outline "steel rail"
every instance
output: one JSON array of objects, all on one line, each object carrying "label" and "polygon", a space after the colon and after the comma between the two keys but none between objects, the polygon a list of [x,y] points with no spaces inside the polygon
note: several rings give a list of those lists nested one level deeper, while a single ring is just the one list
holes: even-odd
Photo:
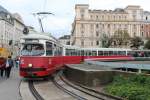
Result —
[{"label": "steel rail", "polygon": [[[101,99],[101,100],[106,100],[104,97],[110,98],[110,99],[114,99],[114,100],[123,100],[123,98],[120,98],[121,97],[113,96],[113,95],[110,95],[102,92],[100,92],[93,89],[83,86],[82,85],[78,84],[77,83],[73,84],[77,86],[73,86],[72,84],[74,83],[71,83],[71,82],[67,82],[67,79],[64,78],[64,75],[62,75],[60,77],[67,84],[75,88],[75,89],[78,89],[79,91],[83,91],[84,93],[86,93],[96,98]],[[99,96],[97,96],[90,93],[86,92],[89,91],[89,92],[92,92],[98,95],[99,95]],[[78,87],[82,88],[82,89],[79,89]],[[82,90],[82,89],[85,89],[85,90]],[[103,96],[103,97],[100,97],[100,96]],[[86,90],[86,91],[85,91]]]},{"label": "steel rail", "polygon": [[54,84],[56,86],[63,91],[70,95],[78,100],[89,100],[85,98],[74,93],[75,92],[70,91],[62,86],[53,78],[52,81]]},{"label": "steel rail", "polygon": [[29,89],[34,97],[35,97],[36,100],[44,100],[44,98],[38,93],[33,84],[33,81],[29,81],[28,83]]},{"label": "steel rail", "polygon": [[68,85],[75,89],[80,91],[95,98],[102,100],[106,100],[104,99],[103,98],[92,94],[82,89],[77,88],[79,87],[74,86],[66,81],[64,79],[61,75],[60,78],[60,79]]}]

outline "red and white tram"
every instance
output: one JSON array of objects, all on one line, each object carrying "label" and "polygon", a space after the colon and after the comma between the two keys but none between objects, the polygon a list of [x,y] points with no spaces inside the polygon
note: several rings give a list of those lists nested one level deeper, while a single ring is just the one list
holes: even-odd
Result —
[{"label": "red and white tram", "polygon": [[21,38],[21,42],[22,46],[21,45],[20,62],[20,76],[25,77],[42,77],[47,76],[53,73],[57,70],[63,67],[64,64],[76,64],[81,62],[85,60],[103,60],[107,59],[108,60],[117,59],[121,60],[122,59],[130,60],[134,58],[132,56],[128,55],[128,52],[132,50],[131,49],[127,49],[111,48],[81,48],[74,46],[63,45],[56,39],[49,35],[44,34],[46,33],[41,33],[33,32],[35,33],[30,33],[27,35]]}]

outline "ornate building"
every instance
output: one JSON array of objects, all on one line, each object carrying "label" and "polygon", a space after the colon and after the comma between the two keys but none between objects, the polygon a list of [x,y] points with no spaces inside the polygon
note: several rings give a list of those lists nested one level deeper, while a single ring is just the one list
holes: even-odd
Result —
[{"label": "ornate building", "polygon": [[150,32],[148,28],[145,31],[145,27],[150,26],[150,13],[146,11],[139,7],[141,6],[130,5],[123,9],[121,8],[117,8],[114,10],[93,10],[89,9],[89,5],[85,4],[77,4],[75,7],[76,16],[72,25],[71,44],[72,45],[74,45],[82,47],[102,47],[102,41],[103,35],[105,35],[109,37],[113,36],[115,32],[122,30],[122,31],[126,31],[129,35],[131,37],[139,36],[140,37],[144,39],[150,36],[149,33]]},{"label": "ornate building", "polygon": [[62,44],[69,45],[70,45],[70,35],[65,35],[61,37],[60,36],[59,40]]},{"label": "ornate building", "polygon": [[8,49],[15,55],[17,55],[17,52],[19,48],[19,42],[20,38],[23,34],[23,30],[25,26],[22,20],[22,19],[19,14],[15,13],[16,14],[12,14],[6,10],[6,9],[1,6],[0,7],[0,47],[3,47]]}]

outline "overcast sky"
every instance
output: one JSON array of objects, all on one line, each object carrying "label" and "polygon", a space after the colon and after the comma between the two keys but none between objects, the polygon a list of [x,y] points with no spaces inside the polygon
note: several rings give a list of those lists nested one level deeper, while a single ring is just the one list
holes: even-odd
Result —
[{"label": "overcast sky", "polygon": [[70,34],[71,30],[71,25],[73,21],[75,14],[74,10],[75,4],[88,4],[90,5],[90,9],[103,9],[112,10],[116,8],[124,8],[128,5],[139,5],[145,10],[146,10],[150,11],[150,1],[148,0],[0,0],[0,5],[2,6],[10,12],[13,13],[17,12],[18,13],[22,16],[23,19],[25,24],[30,26],[34,26],[36,30],[40,31],[39,30],[39,24],[37,20],[32,14],[33,13],[39,12],[42,11],[46,11],[51,12],[55,14],[54,16],[51,15],[44,19],[43,20],[44,31],[48,32],[52,33],[53,36],[58,37],[59,37],[65,34]]}]

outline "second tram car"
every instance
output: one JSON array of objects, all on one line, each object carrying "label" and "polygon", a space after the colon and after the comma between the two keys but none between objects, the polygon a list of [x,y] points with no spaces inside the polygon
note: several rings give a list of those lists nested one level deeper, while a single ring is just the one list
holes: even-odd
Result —
[{"label": "second tram car", "polygon": [[62,68],[64,64],[76,64],[81,62],[85,60],[108,60],[117,59],[122,60],[120,59],[129,60],[133,60],[131,49],[110,48],[81,48],[74,46],[70,46],[61,44],[58,40],[49,35],[45,33],[41,33],[33,32],[34,33],[29,33],[29,34],[21,38],[21,45],[22,43],[20,58],[20,76],[25,77],[42,77],[47,76],[53,73],[57,70]]}]

